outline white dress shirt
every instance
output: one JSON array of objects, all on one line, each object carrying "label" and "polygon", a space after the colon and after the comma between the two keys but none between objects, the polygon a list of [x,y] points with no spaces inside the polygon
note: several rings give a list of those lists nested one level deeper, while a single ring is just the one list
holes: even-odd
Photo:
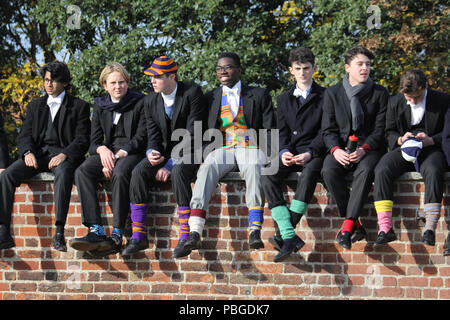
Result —
[{"label": "white dress shirt", "polygon": [[293,95],[297,98],[301,97],[300,98],[300,100],[302,104],[306,101],[307,97],[309,94],[311,90],[312,84],[305,90],[301,90],[296,84],[296,87],[293,93]]},{"label": "white dress shirt", "polygon": [[172,93],[171,93],[167,95],[162,92],[161,93],[162,97],[164,101],[164,105],[165,111],[167,115],[172,120],[173,106],[175,102],[177,89],[177,84],[176,86]]},{"label": "white dress shirt", "polygon": [[407,103],[411,108],[411,125],[415,125],[419,124],[422,120],[425,112],[426,99],[427,95],[427,90],[425,90],[425,94],[423,100],[417,104],[415,105],[407,101]]},{"label": "white dress shirt", "polygon": [[48,96],[47,100],[47,104],[49,107],[52,119],[53,122],[54,120],[54,119],[59,110],[62,103],[64,99],[65,95],[65,90],[56,97]]},{"label": "white dress shirt", "polygon": [[223,92],[227,95],[227,100],[229,107],[234,119],[237,115],[239,111],[239,105],[241,90],[241,82],[240,80],[231,88],[224,86],[222,88]]}]

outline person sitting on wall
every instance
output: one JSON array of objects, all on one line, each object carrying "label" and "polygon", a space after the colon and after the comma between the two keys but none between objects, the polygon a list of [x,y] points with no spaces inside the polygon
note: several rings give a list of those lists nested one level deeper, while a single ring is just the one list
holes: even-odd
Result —
[{"label": "person sitting on wall", "polygon": [[[272,216],[277,223],[281,234],[268,239],[279,252],[274,258],[275,262],[284,261],[293,251],[297,251],[305,244],[295,233],[295,228],[306,211],[308,204],[312,197],[319,178],[325,152],[321,131],[322,105],[324,88],[318,85],[312,78],[313,74],[317,68],[314,62],[315,58],[313,52],[308,48],[301,47],[291,50],[289,58],[290,65],[289,70],[296,82],[291,88],[280,95],[277,100],[277,127],[279,131],[279,151],[281,162],[277,175],[262,175],[262,184]],[[301,172],[297,182],[297,186],[294,197],[288,209],[283,195],[282,182],[290,172]]]},{"label": "person sitting on wall", "polygon": [[195,173],[199,165],[192,161],[187,154],[172,154],[173,150],[181,144],[185,144],[184,139],[177,143],[171,139],[172,133],[179,129],[186,129],[190,135],[189,143],[194,141],[194,122],[203,121],[206,114],[204,95],[199,85],[178,81],[178,65],[171,57],[161,56],[154,60],[150,68],[145,70],[145,74],[151,76],[151,81],[154,91],[144,98],[144,105],[147,133],[147,156],[133,169],[130,187],[132,235],[125,249],[122,250],[122,255],[129,255],[148,248],[146,224],[150,187],[154,181],[166,182],[170,175],[175,199],[178,205],[177,211],[180,225],[179,241],[173,253],[176,259],[187,255],[191,252],[183,247],[189,233],[188,221],[190,213],[189,202],[192,194],[191,183],[195,177]]},{"label": "person sitting on wall", "polygon": [[24,181],[41,172],[51,172],[55,174],[54,187],[55,215],[56,234],[53,239],[52,245],[55,250],[67,251],[64,234],[64,229],[71,196],[75,170],[84,160],[89,145],[90,123],[90,107],[88,103],[71,95],[67,91],[70,85],[71,77],[67,65],[58,61],[45,64],[41,69],[41,74],[46,92],[45,96],[34,99],[27,105],[26,117],[19,135],[17,139],[19,159],[10,165],[0,176],[0,248],[4,249],[16,246],[10,234],[11,215],[14,199],[15,189]]},{"label": "person sitting on wall", "polygon": [[[122,236],[130,208],[129,189],[132,169],[145,157],[146,138],[145,117],[143,107],[143,94],[129,89],[130,75],[120,63],[112,62],[103,69],[100,75],[99,81],[107,93],[105,97],[96,97],[91,126],[91,135],[89,151],[90,157],[75,171],[75,179],[81,204],[83,224],[89,228],[88,234],[84,237],[72,239],[70,246],[76,250],[88,251],[95,256],[104,256],[120,252],[122,245]],[[111,181],[112,196],[113,228],[111,235],[107,239],[102,226],[100,208],[97,196],[97,182],[103,178]]]},{"label": "person sitting on wall", "polygon": [[[344,56],[346,73],[342,82],[327,88],[324,95],[322,125],[323,139],[329,153],[325,158],[322,170],[322,176],[326,186],[336,201],[339,212],[345,219],[343,225],[336,238],[337,243],[344,248],[351,249],[351,243],[366,238],[366,232],[359,220],[362,209],[372,185],[374,177],[374,169],[386,148],[384,138],[386,109],[389,96],[387,89],[373,82],[369,76],[371,69],[371,62],[374,58],[373,53],[361,46],[355,46],[347,51]],[[345,177],[351,171],[353,178],[350,192]],[[355,149],[351,150],[354,144]]]},{"label": "person sitting on wall", "polygon": [[400,94],[390,98],[386,116],[386,138],[390,151],[382,157],[375,170],[374,197],[374,203],[377,214],[379,227],[378,236],[374,245],[381,245],[386,244],[397,239],[392,226],[393,190],[393,181],[406,171],[417,171],[421,173],[425,184],[424,210],[426,223],[422,242],[433,247],[435,243],[435,229],[440,216],[444,177],[447,165],[442,148],[442,134],[445,116],[450,102],[450,95],[428,88],[426,74],[421,69],[408,69],[402,75],[400,81]]}]

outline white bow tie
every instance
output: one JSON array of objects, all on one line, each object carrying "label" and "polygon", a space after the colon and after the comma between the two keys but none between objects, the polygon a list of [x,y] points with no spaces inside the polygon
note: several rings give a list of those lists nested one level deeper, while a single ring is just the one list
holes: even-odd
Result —
[{"label": "white bow tie", "polygon": [[238,95],[238,89],[237,87],[232,89],[225,86],[223,88],[224,93],[232,95]]},{"label": "white bow tie", "polygon": [[53,98],[55,97],[49,96],[47,102],[47,104],[51,106],[54,103],[60,105],[61,103],[61,98],[59,97]]},{"label": "white bow tie", "polygon": [[293,91],[293,95],[297,98],[301,96],[305,99],[306,99],[307,95],[307,91],[303,91],[298,88],[295,88],[294,93]]}]

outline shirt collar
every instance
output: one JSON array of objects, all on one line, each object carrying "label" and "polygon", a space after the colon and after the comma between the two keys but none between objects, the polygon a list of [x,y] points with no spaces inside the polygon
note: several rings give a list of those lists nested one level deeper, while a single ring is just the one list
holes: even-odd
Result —
[{"label": "shirt collar", "polygon": [[222,90],[224,91],[222,92],[234,92],[238,95],[240,95],[242,85],[241,84],[241,80],[239,80],[232,88],[226,87],[228,86],[223,86]]},{"label": "shirt collar", "polygon": [[172,93],[171,93],[167,95],[162,92],[161,93],[164,100],[168,99],[169,100],[174,100],[176,95],[177,89],[177,83],[176,86]]},{"label": "shirt collar", "polygon": [[65,94],[65,90],[63,90],[57,97],[53,97],[49,95],[47,99],[47,105],[52,106],[49,104],[53,103],[56,103],[60,105],[61,105],[66,93]]}]

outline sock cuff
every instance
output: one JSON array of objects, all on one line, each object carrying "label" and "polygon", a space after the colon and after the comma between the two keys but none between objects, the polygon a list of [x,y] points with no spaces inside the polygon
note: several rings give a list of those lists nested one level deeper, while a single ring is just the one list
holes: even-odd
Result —
[{"label": "sock cuff", "polygon": [[204,219],[206,218],[206,211],[201,209],[191,209],[191,213],[190,215],[191,219],[193,217],[198,217]]},{"label": "sock cuff", "polygon": [[374,203],[375,209],[377,213],[384,212],[392,212],[393,205],[393,201],[391,200],[382,200],[378,201],[375,201]]},{"label": "sock cuff", "polygon": [[278,223],[277,219],[278,220],[290,219],[290,215],[289,210],[285,205],[280,205],[282,206],[278,206],[271,209],[271,214],[274,220]]},{"label": "sock cuff", "polygon": [[291,202],[289,210],[290,210],[298,214],[302,214],[306,211],[308,204],[302,201],[301,201],[294,199]]},{"label": "sock cuff", "polygon": [[189,217],[189,223],[190,231],[192,232],[194,231],[200,234],[201,235],[203,231],[203,228],[205,224],[205,219],[198,216],[194,216],[191,215],[190,219]]},{"label": "sock cuff", "polygon": [[428,204],[424,204],[424,210],[425,212],[432,211],[436,211],[440,212],[441,208],[441,203],[426,203]]}]

